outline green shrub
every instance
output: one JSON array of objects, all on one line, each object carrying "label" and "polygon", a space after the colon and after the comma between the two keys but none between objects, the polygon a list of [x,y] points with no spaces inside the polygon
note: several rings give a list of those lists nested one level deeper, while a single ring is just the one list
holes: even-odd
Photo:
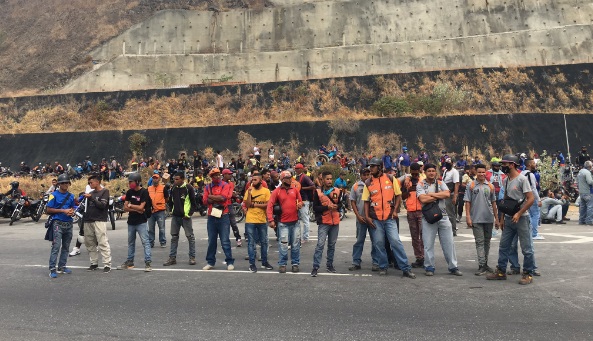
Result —
[{"label": "green shrub", "polygon": [[[319,167],[315,173],[315,176],[324,172],[327,171],[331,172],[333,177],[334,183],[337,178],[338,178],[341,171],[342,171],[341,167],[336,165],[330,164],[326,164],[320,167]],[[348,188],[351,188],[353,184],[357,181],[357,179],[356,175],[349,172],[347,172],[346,178],[348,182]]]},{"label": "green shrub", "polygon": [[407,113],[413,111],[406,99],[390,96],[384,96],[378,100],[372,105],[371,109],[383,117],[390,116],[396,116],[399,114]]}]

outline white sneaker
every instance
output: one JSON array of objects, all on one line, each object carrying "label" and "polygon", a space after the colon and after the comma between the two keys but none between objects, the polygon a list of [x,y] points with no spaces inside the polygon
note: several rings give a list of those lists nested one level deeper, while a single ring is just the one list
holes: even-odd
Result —
[{"label": "white sneaker", "polygon": [[80,255],[80,249],[76,247],[74,247],[72,251],[69,254],[70,257],[78,255]]},{"label": "white sneaker", "polygon": [[202,270],[209,270],[214,269],[214,266],[208,264],[202,268],[204,269]]},{"label": "white sneaker", "polygon": [[227,266],[227,270],[230,271],[234,270],[235,268],[233,264],[231,264]]},{"label": "white sneaker", "polygon": [[533,240],[545,240],[545,238],[541,235],[538,234],[536,237],[533,237]]}]

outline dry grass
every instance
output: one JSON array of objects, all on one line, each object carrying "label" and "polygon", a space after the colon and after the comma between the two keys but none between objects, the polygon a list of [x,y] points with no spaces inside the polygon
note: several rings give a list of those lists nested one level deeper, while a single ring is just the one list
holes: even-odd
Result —
[{"label": "dry grass", "polygon": [[[10,190],[10,183],[14,181],[19,181],[19,187],[24,190],[29,197],[36,199],[41,198],[44,192],[51,187],[51,181],[52,177],[47,177],[43,179],[19,178],[14,178],[11,177],[7,178],[0,178],[0,192],[5,193]],[[110,195],[119,195],[122,190],[128,190],[128,184],[127,179],[117,179],[109,182],[103,182],[103,185],[110,191]],[[78,180],[73,180],[69,191],[77,195],[82,192],[84,192],[87,182],[86,178]],[[148,179],[147,175],[142,177]],[[42,183],[45,187],[41,187]]]}]

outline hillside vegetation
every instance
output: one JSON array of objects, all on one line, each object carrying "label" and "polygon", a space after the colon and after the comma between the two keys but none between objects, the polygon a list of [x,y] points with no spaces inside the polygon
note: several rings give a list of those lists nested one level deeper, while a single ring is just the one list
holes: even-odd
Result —
[{"label": "hillside vegetation", "polygon": [[465,115],[502,113],[591,112],[593,105],[593,82],[590,65],[512,69],[479,70],[359,77],[274,84],[262,84],[206,88],[190,94],[171,93],[166,97],[120,100],[107,94],[96,100],[73,100],[25,109],[14,101],[0,104],[0,121],[6,133],[167,128],[218,125],[234,125],[271,122],[333,120],[339,123],[359,119],[378,117],[444,115]]},{"label": "hillside vegetation", "polygon": [[0,0],[0,66],[0,97],[34,94],[61,87],[69,80],[76,77],[92,67],[92,61],[88,54],[92,49],[152,15],[159,10],[168,9],[224,10],[243,7],[258,8],[271,4],[266,0],[104,0],[96,1],[74,0]]}]

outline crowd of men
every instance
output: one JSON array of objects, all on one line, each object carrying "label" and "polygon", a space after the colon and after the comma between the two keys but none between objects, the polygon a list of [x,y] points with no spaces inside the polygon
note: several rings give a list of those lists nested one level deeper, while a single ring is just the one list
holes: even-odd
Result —
[{"label": "crowd of men", "polygon": [[[164,213],[167,201],[171,206],[169,259],[162,266],[176,266],[179,235],[182,228],[188,241],[188,264],[197,265],[195,239],[191,218],[196,210],[197,195],[207,207],[207,223],[208,245],[203,270],[215,269],[218,240],[225,255],[224,263],[228,271],[236,269],[230,239],[231,227],[239,245],[241,236],[230,208],[233,197],[239,193],[243,200],[246,213],[245,233],[247,240],[249,271],[257,272],[256,260],[261,259],[261,269],[273,270],[268,257],[268,227],[275,231],[279,247],[278,272],[285,273],[289,264],[291,272],[300,272],[300,244],[309,242],[309,206],[312,205],[318,227],[311,277],[317,277],[326,246],[326,272],[335,273],[334,258],[340,223],[339,208],[341,201],[348,200],[356,219],[356,241],[353,246],[351,271],[361,270],[363,247],[368,232],[372,244],[371,270],[385,276],[389,267],[399,269],[406,278],[415,279],[413,268],[422,268],[426,276],[434,276],[436,271],[434,245],[438,235],[448,273],[462,277],[457,262],[454,238],[464,209],[467,227],[473,230],[479,267],[474,275],[483,275],[490,280],[506,279],[508,275],[521,274],[519,284],[530,284],[535,276],[540,275],[536,262],[533,240],[544,239],[537,231],[541,223],[565,224],[569,201],[561,192],[544,189],[541,199],[536,159],[511,154],[491,159],[489,168],[478,158],[463,166],[463,175],[454,167],[452,159],[444,153],[437,164],[430,163],[425,152],[415,159],[400,155],[397,162],[392,162],[388,150],[382,158],[372,157],[360,168],[358,181],[351,186],[348,198],[344,196],[349,185],[342,176],[334,180],[332,172],[322,172],[313,179],[302,162],[294,163],[294,172],[280,168],[271,171],[254,161],[248,177],[244,172],[233,179],[234,173],[242,164],[228,167],[218,152],[214,167],[207,167],[210,182],[206,184],[204,174],[198,171],[188,179],[186,168],[188,163],[184,155],[176,163],[180,167],[162,172],[155,169],[148,184],[144,187],[140,174],[135,171],[128,176],[129,187],[123,208],[128,214],[128,257],[118,269],[134,268],[136,234],[140,238],[144,252],[145,271],[152,271],[151,250],[156,242],[155,225],[159,226],[159,245],[167,247]],[[50,259],[50,277],[56,278],[58,273],[71,273],[66,265],[72,232],[73,207],[78,203],[68,191],[70,179],[66,173],[57,178],[57,188],[50,197],[47,213],[51,215],[52,247]],[[101,253],[106,274],[111,271],[111,258],[106,233],[108,191],[101,186],[102,175],[98,172],[88,176],[87,200],[88,208],[84,218],[84,242],[90,254],[90,272],[98,268],[98,249]],[[579,224],[593,225],[593,181],[591,160],[583,160],[583,167],[577,176],[580,198]],[[399,212],[403,205],[406,210],[415,261],[410,263],[400,237]],[[497,262],[494,269],[489,266],[490,242],[495,229],[502,230]],[[199,160],[195,152],[193,166],[205,171],[203,159]],[[522,272],[518,255],[519,244],[524,258]],[[163,176],[171,176],[172,185],[161,182]],[[257,162],[256,155],[261,159],[261,151],[257,150],[251,155]],[[202,183],[197,192],[192,183]],[[257,257],[257,244],[262,257]]]}]

